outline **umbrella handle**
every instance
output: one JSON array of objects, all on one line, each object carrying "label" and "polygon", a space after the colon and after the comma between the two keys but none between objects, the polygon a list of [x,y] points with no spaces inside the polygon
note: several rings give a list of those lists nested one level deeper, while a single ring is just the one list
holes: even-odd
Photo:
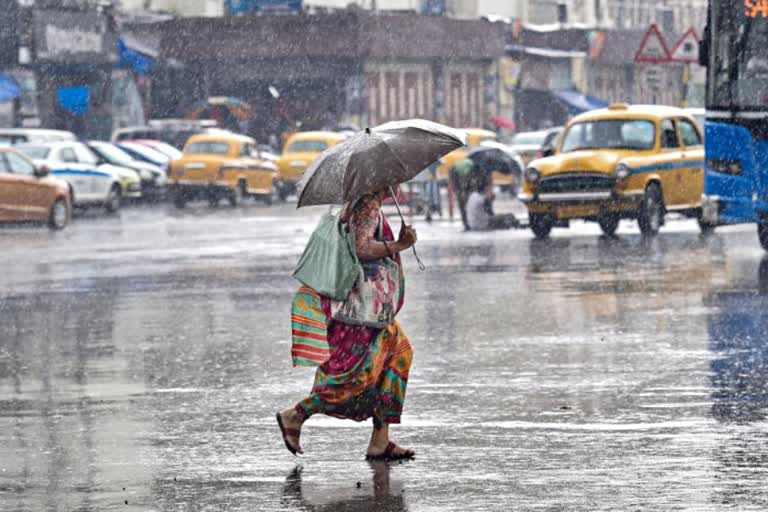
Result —
[{"label": "umbrella handle", "polygon": [[[392,197],[396,206],[397,211],[401,219],[402,224],[404,225],[406,224],[398,202],[393,189],[390,185],[389,190]],[[424,271],[426,267],[425,266],[420,259],[414,246],[412,246],[413,253],[417,261],[419,270]]]}]

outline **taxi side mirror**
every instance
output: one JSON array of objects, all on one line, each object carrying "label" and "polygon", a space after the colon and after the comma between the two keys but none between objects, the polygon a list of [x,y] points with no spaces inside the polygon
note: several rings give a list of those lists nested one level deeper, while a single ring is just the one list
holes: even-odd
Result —
[{"label": "taxi side mirror", "polygon": [[34,175],[38,178],[42,178],[48,176],[50,173],[50,169],[45,165],[36,165],[35,168]]},{"label": "taxi side mirror", "polygon": [[541,151],[541,156],[543,157],[547,157],[552,156],[555,154],[555,150],[554,146],[545,146]]}]

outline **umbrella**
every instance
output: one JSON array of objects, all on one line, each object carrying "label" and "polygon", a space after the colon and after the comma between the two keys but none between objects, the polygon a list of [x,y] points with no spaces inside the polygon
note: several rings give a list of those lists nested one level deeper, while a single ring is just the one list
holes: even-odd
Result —
[{"label": "umbrella", "polygon": [[[467,136],[462,132],[440,124],[419,119],[386,123],[372,129],[367,128],[324,152],[314,161],[297,185],[299,198],[298,207],[311,205],[340,204],[354,200],[366,194],[389,188],[403,225],[405,221],[392,189],[396,185],[408,181],[447,153],[465,145]],[[425,269],[413,247],[420,269]]]},{"label": "umbrella", "polygon": [[462,132],[434,122],[416,119],[389,123],[359,132],[343,142],[325,151],[311,165],[297,185],[299,192],[299,207],[312,205],[333,204],[340,205],[370,193],[408,181],[444,155],[464,145],[466,136]]},{"label": "umbrella", "polygon": [[211,119],[216,120],[219,125],[224,128],[237,128],[239,122],[248,121],[254,119],[255,115],[252,106],[237,98],[220,96],[222,97],[209,97],[191,108],[185,117],[188,119]]},{"label": "umbrella", "polygon": [[477,146],[468,152],[468,157],[486,172],[496,171],[505,174],[520,174],[521,170],[519,165],[515,160],[513,155],[501,148],[490,146]]}]

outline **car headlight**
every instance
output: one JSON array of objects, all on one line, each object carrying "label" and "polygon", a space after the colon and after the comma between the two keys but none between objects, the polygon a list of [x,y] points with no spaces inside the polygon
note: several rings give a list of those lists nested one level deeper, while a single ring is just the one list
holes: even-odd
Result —
[{"label": "car headlight", "polygon": [[534,167],[528,167],[525,171],[525,177],[528,182],[534,183],[538,181],[541,177],[541,172]]},{"label": "car headlight", "polygon": [[742,172],[742,168],[740,160],[728,159],[707,159],[707,166],[708,170],[718,173],[739,176]]},{"label": "car headlight", "polygon": [[631,173],[630,168],[625,164],[619,162],[614,169],[613,174],[617,180],[622,180],[628,177]]}]

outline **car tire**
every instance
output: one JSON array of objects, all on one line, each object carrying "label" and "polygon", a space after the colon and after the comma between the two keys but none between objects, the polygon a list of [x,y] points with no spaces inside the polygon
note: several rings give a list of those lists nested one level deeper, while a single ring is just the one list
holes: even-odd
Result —
[{"label": "car tire", "polygon": [[107,212],[111,214],[119,211],[121,204],[121,189],[119,185],[115,184],[111,187],[105,202],[105,208]]},{"label": "car tire", "polygon": [[173,194],[173,203],[176,208],[181,209],[185,208],[187,200],[183,191],[175,191]]},{"label": "car tire", "polygon": [[246,195],[245,189],[245,185],[243,182],[239,182],[234,189],[230,191],[228,199],[230,206],[234,208],[240,205]]},{"label": "car tire", "polygon": [[282,187],[281,186],[278,190],[278,197],[281,202],[285,202],[287,201],[288,193],[286,189]]},{"label": "car tire", "polygon": [[264,202],[266,206],[272,206],[273,202],[273,193],[269,193],[264,196]]},{"label": "car tire", "polygon": [[611,237],[615,236],[620,220],[618,215],[612,214],[605,214],[598,217],[597,221],[603,234],[607,236]]},{"label": "car tire", "polygon": [[757,226],[757,232],[760,244],[764,250],[768,251],[768,219],[761,219]]},{"label": "car tire", "polygon": [[66,202],[63,198],[56,199],[51,207],[48,220],[48,225],[51,230],[61,230],[65,228],[69,222],[70,218],[70,212]]},{"label": "car tire", "polygon": [[529,214],[529,224],[534,236],[538,239],[544,239],[548,237],[553,226],[554,222],[550,216],[537,214]]},{"label": "car tire", "polygon": [[207,198],[208,205],[210,208],[214,208],[218,207],[220,201],[220,197],[215,193],[211,193]]},{"label": "car tire", "polygon": [[646,188],[643,198],[638,219],[638,223],[641,233],[645,236],[653,236],[657,235],[664,220],[664,205],[662,192],[660,186],[656,183],[651,183]]}]

